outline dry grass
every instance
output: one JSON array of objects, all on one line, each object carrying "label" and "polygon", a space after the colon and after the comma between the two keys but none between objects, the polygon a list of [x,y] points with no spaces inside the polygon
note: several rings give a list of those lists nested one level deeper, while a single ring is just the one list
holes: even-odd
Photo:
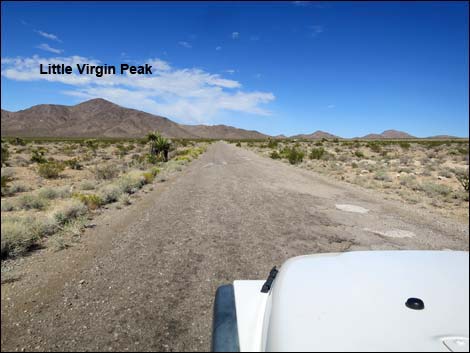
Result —
[{"label": "dry grass", "polygon": [[39,245],[49,247],[56,250],[66,248],[79,237],[87,218],[104,211],[102,206],[116,202],[119,207],[132,204],[132,194],[138,193],[143,186],[161,181],[169,173],[177,171],[202,153],[208,145],[204,142],[186,142],[182,145],[174,144],[174,149],[170,154],[171,160],[167,162],[148,163],[148,146],[143,144],[88,140],[81,142],[68,141],[58,142],[37,141],[16,145],[2,142],[3,151],[8,150],[7,154],[2,155],[1,244],[1,258],[20,256]]}]

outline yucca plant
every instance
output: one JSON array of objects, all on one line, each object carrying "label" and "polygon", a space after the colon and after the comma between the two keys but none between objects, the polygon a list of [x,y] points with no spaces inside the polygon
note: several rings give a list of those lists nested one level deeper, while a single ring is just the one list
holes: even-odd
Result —
[{"label": "yucca plant", "polygon": [[171,144],[170,140],[162,136],[159,132],[155,131],[153,132],[152,132],[147,135],[147,139],[150,143],[150,153],[153,155],[158,156],[163,155],[164,162],[168,161],[168,155],[170,148]]}]

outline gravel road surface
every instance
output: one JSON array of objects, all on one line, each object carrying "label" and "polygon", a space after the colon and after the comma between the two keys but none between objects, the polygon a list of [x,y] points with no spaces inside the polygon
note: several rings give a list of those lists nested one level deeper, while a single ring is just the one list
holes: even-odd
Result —
[{"label": "gravel road surface", "polygon": [[204,351],[210,348],[211,321],[214,293],[218,286],[239,279],[264,279],[273,265],[280,266],[287,258],[308,253],[388,249],[445,249],[468,250],[468,223],[463,224],[393,201],[384,200],[383,195],[360,187],[327,179],[312,172],[259,156],[252,152],[223,142],[217,142],[209,147],[206,153],[176,176],[161,184],[126,209],[106,211],[95,220],[96,227],[85,232],[79,245],[59,252],[39,252],[19,261],[18,280],[2,284],[2,350],[22,350],[150,351]]}]

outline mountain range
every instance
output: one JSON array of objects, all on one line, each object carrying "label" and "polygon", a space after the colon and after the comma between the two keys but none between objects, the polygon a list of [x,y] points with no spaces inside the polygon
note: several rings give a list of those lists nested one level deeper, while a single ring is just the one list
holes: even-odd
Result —
[{"label": "mountain range", "polygon": [[[115,138],[137,138],[145,136],[148,132],[156,130],[166,137],[179,138],[230,139],[265,139],[271,136],[252,130],[246,130],[224,125],[189,125],[179,124],[167,118],[137,110],[123,107],[103,99],[94,99],[72,106],[45,104],[37,105],[27,109],[14,112],[1,109],[1,136],[36,137],[55,137],[88,138],[96,137]],[[407,139],[416,137],[404,132],[393,130],[387,130],[380,134],[370,134],[359,138],[364,139]],[[341,137],[322,131],[317,131],[311,134],[301,134],[292,136],[289,138],[302,139],[332,139]],[[273,138],[287,138],[283,134]]]}]

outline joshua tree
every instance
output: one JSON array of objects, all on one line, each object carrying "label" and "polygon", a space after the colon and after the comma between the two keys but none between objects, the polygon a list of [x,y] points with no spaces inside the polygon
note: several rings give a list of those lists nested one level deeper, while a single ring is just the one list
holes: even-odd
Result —
[{"label": "joshua tree", "polygon": [[155,131],[153,132],[152,132],[147,135],[147,139],[150,143],[150,154],[157,156],[159,156],[163,154],[163,158],[165,162],[168,161],[168,155],[171,144],[170,140],[162,136],[159,132]]}]

